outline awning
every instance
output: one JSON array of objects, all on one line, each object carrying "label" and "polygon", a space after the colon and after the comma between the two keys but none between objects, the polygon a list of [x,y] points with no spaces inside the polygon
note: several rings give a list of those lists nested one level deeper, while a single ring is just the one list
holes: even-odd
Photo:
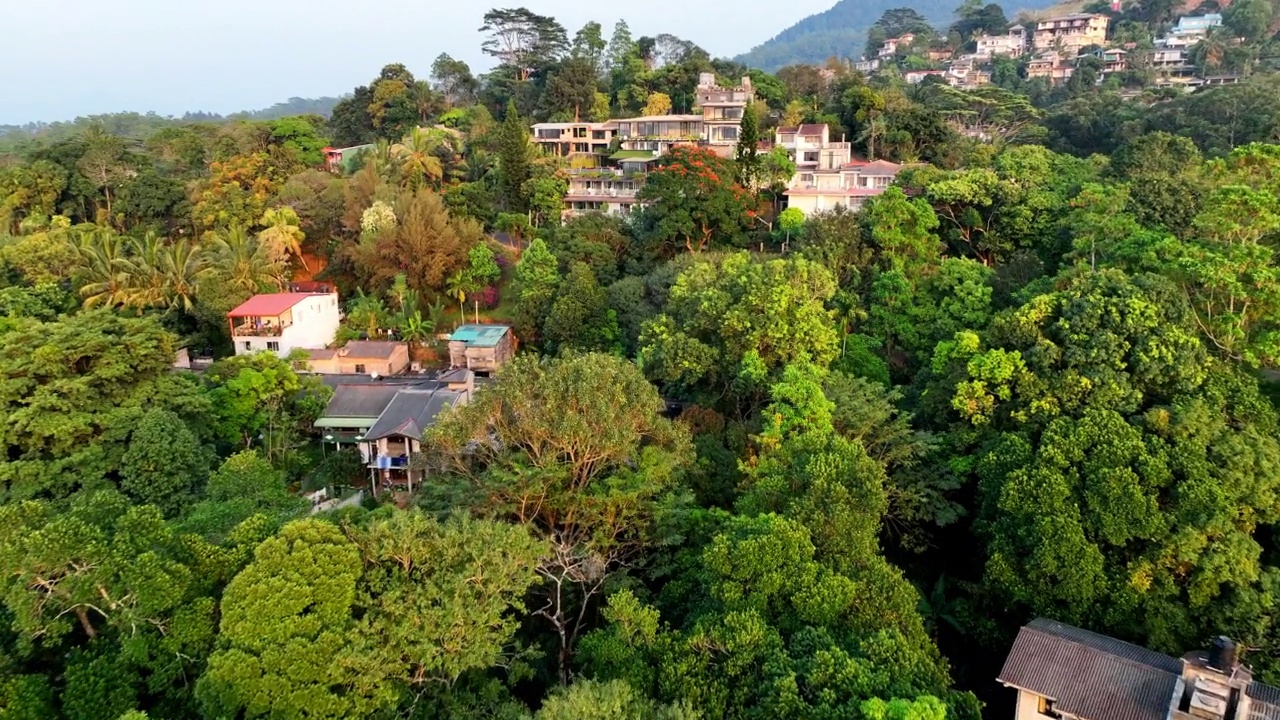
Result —
[{"label": "awning", "polygon": [[323,417],[316,420],[312,425],[317,428],[334,428],[367,429],[373,427],[377,421],[377,417],[362,417],[358,418],[344,417]]}]

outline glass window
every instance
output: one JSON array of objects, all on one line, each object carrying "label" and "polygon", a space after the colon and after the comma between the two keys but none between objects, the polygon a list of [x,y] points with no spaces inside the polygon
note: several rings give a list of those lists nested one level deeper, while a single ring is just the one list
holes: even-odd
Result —
[{"label": "glass window", "polygon": [[272,341],[268,341],[266,344],[268,350],[278,352],[280,348],[279,342]]},{"label": "glass window", "polygon": [[250,341],[244,341],[243,344],[243,350],[248,351],[252,350],[252,346]]},{"label": "glass window", "polygon": [[355,373],[362,374],[366,372],[366,366],[363,364],[355,364]]}]

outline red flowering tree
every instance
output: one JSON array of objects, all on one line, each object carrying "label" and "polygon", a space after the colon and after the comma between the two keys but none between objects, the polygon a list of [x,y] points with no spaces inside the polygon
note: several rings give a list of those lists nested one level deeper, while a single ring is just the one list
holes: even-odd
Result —
[{"label": "red flowering tree", "polygon": [[674,249],[682,244],[690,252],[702,251],[711,245],[736,245],[750,228],[755,211],[755,201],[750,192],[735,181],[736,169],[732,160],[720,157],[708,149],[679,145],[657,161],[655,169],[650,173],[638,196],[647,206],[644,212],[647,226],[654,240]]}]

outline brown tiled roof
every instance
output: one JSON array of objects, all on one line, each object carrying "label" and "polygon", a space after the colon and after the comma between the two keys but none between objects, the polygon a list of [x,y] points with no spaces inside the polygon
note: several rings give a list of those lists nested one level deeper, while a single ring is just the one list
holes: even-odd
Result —
[{"label": "brown tiled roof", "polygon": [[1053,700],[1058,711],[1089,720],[1165,720],[1182,670],[1181,661],[1142,647],[1051,620],[1037,619],[1021,629],[998,678],[1000,682]]},{"label": "brown tiled roof", "polygon": [[402,343],[391,341],[349,341],[339,353],[344,357],[354,359],[389,359],[397,348],[401,347]]}]

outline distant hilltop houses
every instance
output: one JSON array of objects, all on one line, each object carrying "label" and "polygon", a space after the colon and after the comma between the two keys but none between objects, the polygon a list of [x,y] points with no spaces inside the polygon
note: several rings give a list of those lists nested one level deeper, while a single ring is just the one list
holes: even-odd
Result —
[{"label": "distant hilltop houses", "polygon": [[[640,208],[639,191],[654,163],[677,146],[703,147],[722,157],[732,157],[737,146],[743,114],[756,95],[749,76],[732,86],[719,86],[713,73],[702,73],[696,92],[697,105],[693,113],[634,117],[598,122],[537,123],[531,126],[531,140],[549,154],[567,159],[569,186],[564,202],[564,218],[593,212],[624,216]],[[821,123],[776,128],[771,142],[762,142],[762,148],[783,147],[798,167],[785,192],[787,204],[808,214],[842,205],[856,210],[866,199],[882,193],[891,184],[901,166],[893,163],[854,160],[850,141],[831,139],[829,126]]]},{"label": "distant hilltop houses", "polygon": [[[918,47],[926,38],[910,33],[885,40],[872,58],[864,58],[853,63],[855,69],[867,74],[880,72],[911,55],[936,65],[927,69],[902,69],[903,78],[911,85],[935,78],[953,87],[970,90],[991,83],[990,68],[996,58],[1004,57],[1025,61],[1025,77],[1032,79],[1043,78],[1053,86],[1070,81],[1084,57],[1096,58],[1098,83],[1110,75],[1141,67],[1149,72],[1155,86],[1194,88],[1198,86],[1238,82],[1239,78],[1232,76],[1198,76],[1191,60],[1191,49],[1206,38],[1211,30],[1222,25],[1222,15],[1214,13],[1181,17],[1167,35],[1155,39],[1150,48],[1140,48],[1134,44],[1109,41],[1110,17],[1095,13],[1071,13],[1013,25],[1003,34],[980,34],[973,38],[973,53],[956,54],[951,48]],[[1119,10],[1118,0],[1112,10]]]}]

